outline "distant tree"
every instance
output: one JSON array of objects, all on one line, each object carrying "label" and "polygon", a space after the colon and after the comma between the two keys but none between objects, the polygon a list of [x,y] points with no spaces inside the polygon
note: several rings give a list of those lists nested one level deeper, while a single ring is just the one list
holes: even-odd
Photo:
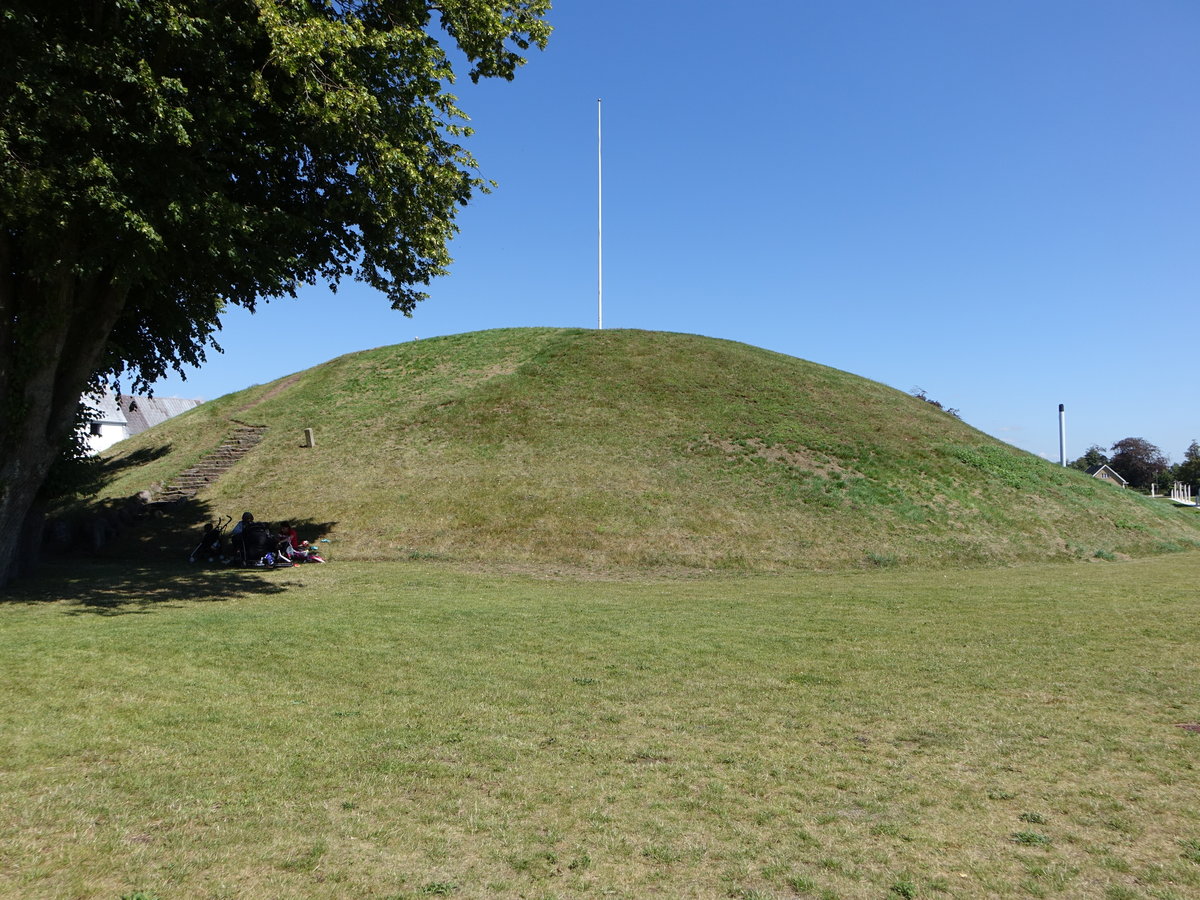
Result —
[{"label": "distant tree", "polygon": [[419,287],[446,271],[457,208],[488,187],[462,142],[471,132],[450,88],[458,64],[473,78],[512,78],[527,49],[547,44],[549,0],[97,0],[4,0],[0,18],[0,530],[0,587],[14,574],[17,540],[75,423],[80,394],[121,378],[138,391],[171,370],[202,363],[229,304],[253,310],[260,298],[295,296],[300,285],[356,278],[384,293],[394,308],[408,314],[424,296]]},{"label": "distant tree", "polygon": [[1170,468],[1169,461],[1159,448],[1142,438],[1129,437],[1114,443],[1111,448],[1112,454],[1108,464],[1130,483],[1132,487],[1147,489],[1155,482],[1160,474]]},{"label": "distant tree", "polygon": [[944,407],[942,403],[928,396],[924,388],[917,386],[911,390],[912,396],[927,403],[936,408],[956,418],[961,418],[960,409],[954,408]]},{"label": "distant tree", "polygon": [[1200,444],[1194,439],[1185,452],[1183,461],[1175,468],[1174,480],[1195,486],[1200,485]]},{"label": "distant tree", "polygon": [[1093,466],[1103,465],[1109,463],[1109,458],[1104,452],[1104,448],[1097,445],[1091,445],[1082,456],[1068,464],[1071,468],[1085,471]]},{"label": "distant tree", "polygon": [[1157,474],[1152,481],[1154,485],[1160,495],[1169,495],[1172,486],[1178,479],[1177,474],[1178,466],[1169,466]]}]

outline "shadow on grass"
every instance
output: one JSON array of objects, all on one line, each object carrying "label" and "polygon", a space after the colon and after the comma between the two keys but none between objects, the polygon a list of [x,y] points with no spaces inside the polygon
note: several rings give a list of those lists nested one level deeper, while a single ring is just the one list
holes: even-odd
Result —
[{"label": "shadow on grass", "polygon": [[274,570],[229,568],[201,568],[178,563],[154,564],[107,561],[78,560],[49,563],[16,584],[0,598],[0,604],[60,603],[64,614],[109,616],[143,613],[200,602],[224,602],[242,595],[281,595],[288,589],[277,580],[286,569]]},{"label": "shadow on grass", "polygon": [[[161,560],[169,563],[186,561],[199,544],[205,523],[228,519],[222,538],[228,544],[232,528],[240,518],[241,512],[236,509],[223,515],[209,501],[193,498],[172,503],[140,506],[125,500],[109,500],[80,505],[58,517],[59,523],[47,545],[47,552],[61,554],[74,553],[89,558],[113,560],[128,559],[136,564],[150,560]],[[337,521],[318,521],[312,518],[291,518],[302,539],[318,542],[336,527]],[[280,523],[270,521],[273,533]]]},{"label": "shadow on grass", "polygon": [[[23,575],[0,594],[0,604],[60,603],[63,614],[123,615],[198,602],[222,602],[238,596],[280,594],[286,590],[279,576],[288,569],[243,568],[187,562],[200,543],[203,525],[216,519],[211,503],[195,498],[170,504],[138,505],[122,501],[108,501],[80,506],[61,517],[56,530],[63,538],[46,546],[42,565]],[[337,526],[337,522],[320,522],[310,518],[291,519],[301,536],[321,548],[320,540]],[[224,553],[231,554],[229,528],[223,532]]]},{"label": "shadow on grass", "polygon": [[126,469],[143,465],[161,458],[169,454],[173,446],[169,444],[156,447],[139,449],[124,455],[102,460],[97,468],[101,476],[111,478],[115,474]]},{"label": "shadow on grass", "polygon": [[167,456],[171,451],[171,444],[158,447],[140,449],[127,454],[110,458],[96,457],[84,457],[67,463],[64,472],[70,471],[69,480],[76,483],[68,490],[81,495],[88,495],[97,493],[125,470],[144,465]]}]

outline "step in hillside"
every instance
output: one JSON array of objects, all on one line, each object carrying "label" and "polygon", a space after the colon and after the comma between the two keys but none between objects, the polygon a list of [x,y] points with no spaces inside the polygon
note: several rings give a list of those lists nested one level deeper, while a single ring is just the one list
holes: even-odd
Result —
[{"label": "step in hillside", "polygon": [[220,478],[250,450],[260,442],[267,426],[257,425],[239,425],[224,441],[219,447],[207,454],[191,468],[181,473],[158,492],[153,502],[160,503],[173,503],[188,500]]}]

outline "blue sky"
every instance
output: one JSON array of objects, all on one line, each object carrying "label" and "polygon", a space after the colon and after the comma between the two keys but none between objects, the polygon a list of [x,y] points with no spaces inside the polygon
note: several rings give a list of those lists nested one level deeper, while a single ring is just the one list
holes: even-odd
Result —
[{"label": "blue sky", "polygon": [[1200,337],[1196,324],[1200,255],[1200,7],[1194,0],[768,0],[743,8],[723,1],[559,0],[552,43],[509,83],[459,84],[456,90],[478,133],[468,142],[484,174],[501,185],[461,212],[452,271],[408,319],[362,285],[307,289],[298,301],[273,301],[253,316],[231,312],[207,366],[155,385],[158,395],[211,398],[318,364],[343,353],[432,336],[507,326],[596,326],[596,100],[603,98],[604,326],[693,333],[741,341],[846,370],[907,391],[919,386],[979,429],[1032,452],[1058,459],[1058,403],[1067,406],[1068,456],[1130,436],[1145,437],[1177,462],[1200,428],[1196,395]]}]

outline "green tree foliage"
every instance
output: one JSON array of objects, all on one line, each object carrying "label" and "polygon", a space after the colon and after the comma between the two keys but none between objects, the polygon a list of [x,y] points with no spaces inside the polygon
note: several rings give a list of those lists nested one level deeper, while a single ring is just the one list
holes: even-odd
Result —
[{"label": "green tree foliage", "polygon": [[1183,462],[1176,467],[1174,477],[1177,481],[1195,486],[1200,485],[1200,442],[1193,440],[1185,452]]},{"label": "green tree foliage", "polygon": [[[7,0],[0,12],[0,343],[0,526],[8,535],[20,527],[74,421],[79,397],[85,388],[120,378],[140,390],[172,368],[203,362],[228,303],[252,309],[260,298],[294,296],[299,285],[354,277],[384,292],[393,307],[407,314],[424,295],[419,288],[446,271],[456,209],[487,188],[462,142],[471,133],[449,87],[455,80],[448,49],[462,51],[470,78],[512,78],[528,49],[547,43],[549,0],[101,0],[85,3]],[[13,571],[12,551],[0,550],[0,585]]]},{"label": "green tree foliage", "polygon": [[1107,464],[1109,460],[1108,456],[1104,453],[1104,449],[1096,445],[1091,445],[1082,456],[1069,463],[1069,467],[1084,471],[1094,466]]},{"label": "green tree foliage", "polygon": [[1132,487],[1147,489],[1156,481],[1159,475],[1170,468],[1169,461],[1158,447],[1142,438],[1129,437],[1116,442],[1111,447],[1112,455],[1108,464],[1126,479]]}]

